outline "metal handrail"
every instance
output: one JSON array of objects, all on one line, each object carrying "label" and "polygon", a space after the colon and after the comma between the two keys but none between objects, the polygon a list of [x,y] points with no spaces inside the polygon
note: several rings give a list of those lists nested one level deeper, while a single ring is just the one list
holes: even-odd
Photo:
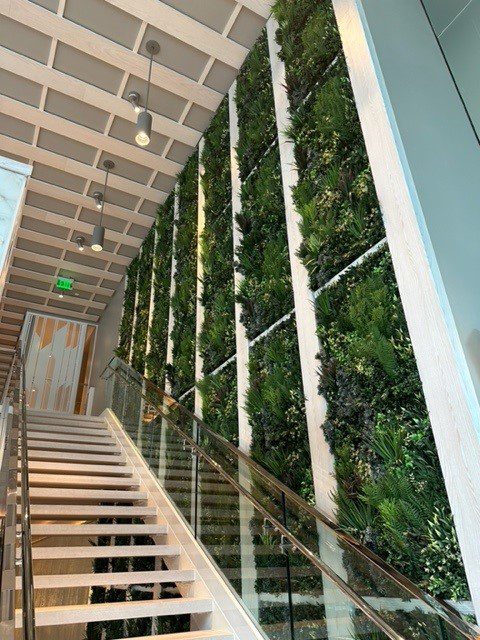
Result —
[{"label": "metal handrail", "polygon": [[[7,514],[7,507],[9,495],[13,492],[16,496],[17,461],[14,468],[10,468],[10,453],[18,450],[18,439],[20,443],[21,487],[21,553],[22,599],[23,637],[26,640],[35,640],[35,616],[30,514],[27,423],[25,372],[23,357],[19,346],[15,355],[4,392],[2,403],[7,403],[8,391],[14,374],[16,383],[13,393],[13,406],[16,430],[16,441],[12,441],[12,424],[10,419],[10,431],[6,433],[3,445],[4,453],[2,467],[3,474],[0,478],[2,489],[0,499],[0,590],[4,565],[3,560]],[[13,521],[12,526],[16,528],[16,507],[13,511]]]},{"label": "metal handrail", "polygon": [[23,632],[25,640],[35,640],[35,616],[33,570],[32,553],[29,484],[28,453],[27,419],[26,396],[25,367],[21,353],[19,357],[20,373],[20,404],[21,408],[20,415],[21,455],[21,529],[22,551],[22,604]]},{"label": "metal handrail", "polygon": [[480,640],[480,635],[474,626],[470,625],[461,618],[445,603],[427,595],[404,576],[356,540],[342,531],[325,515],[304,500],[248,456],[220,435],[211,429],[200,419],[118,357],[113,357],[102,372],[102,376],[109,370],[118,375],[128,384],[133,387],[133,383],[110,365],[116,361],[135,375],[141,388],[137,390],[146,402],[153,407],[152,399],[147,397],[144,391],[148,386],[161,396],[163,402],[155,407],[161,417],[165,419],[194,450],[219,472],[222,476],[248,499],[274,526],[283,535],[318,568],[332,579],[343,592],[355,602],[360,609],[392,639],[399,640],[403,637],[388,626],[388,630],[384,628],[386,624],[362,597],[352,590],[345,582],[306,547],[279,521],[266,510],[256,498],[225,471],[218,462],[199,446],[195,440],[181,430],[164,412],[165,407],[178,409],[197,424],[203,430],[225,446],[238,458],[254,469],[266,481],[277,488],[282,496],[286,496],[304,510],[330,528],[336,536],[374,565],[391,579],[436,613],[465,637],[471,640]]}]

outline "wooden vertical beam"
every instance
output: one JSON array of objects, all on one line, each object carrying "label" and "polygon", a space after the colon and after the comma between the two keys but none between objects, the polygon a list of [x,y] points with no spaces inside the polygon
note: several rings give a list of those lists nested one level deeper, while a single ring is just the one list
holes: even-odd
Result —
[{"label": "wooden vertical beam", "polygon": [[[249,453],[252,439],[252,432],[245,406],[249,383],[249,373],[248,369],[249,357],[249,345],[245,328],[241,320],[241,304],[235,301],[235,328],[237,361],[237,393],[239,436],[239,448],[246,453]],[[238,118],[235,99],[236,81],[229,92],[230,153],[231,161],[232,203],[234,260],[242,239],[242,233],[236,222],[236,217],[241,211],[241,183],[236,150],[239,138]],[[234,267],[234,284],[235,296],[238,292],[243,276],[238,269]]]},{"label": "wooden vertical beam", "polygon": [[[132,365],[134,342],[135,334],[137,318],[137,309],[139,293],[139,281],[140,271],[138,267],[137,271],[136,282],[135,298],[134,303],[134,310],[132,324],[132,328],[130,344],[128,364]],[[143,246],[141,246],[139,254],[139,265],[140,263],[142,254]]]},{"label": "wooden vertical beam", "polygon": [[[169,298],[170,302],[169,309],[168,330],[167,349],[166,362],[167,366],[173,364],[173,344],[172,333],[174,326],[174,316],[171,302],[175,294],[176,288],[176,243],[178,227],[179,211],[179,195],[178,182],[176,183],[174,197],[174,212],[172,246],[171,280],[170,285],[170,293]],[[165,385],[165,390],[167,394],[171,394],[171,384],[168,376],[166,376]]]},{"label": "wooden vertical beam", "polygon": [[[377,192],[382,209],[390,251],[421,380],[475,610],[480,620],[480,556],[478,552],[478,533],[480,529],[480,407],[473,381],[475,373],[467,368],[468,346],[474,350],[478,377],[478,330],[478,275],[468,264],[469,256],[478,256],[476,235],[478,191],[476,180],[480,166],[477,141],[421,4],[415,0],[372,2],[364,0],[333,0],[334,7]],[[460,324],[454,314],[461,304],[466,312]],[[401,57],[391,54],[402,51]]]},{"label": "wooden vertical beam", "polygon": [[[202,179],[204,172],[204,168],[201,159],[204,147],[204,139],[202,138],[199,144],[198,186],[197,250],[197,279],[196,302],[196,336],[195,359],[195,384],[203,378],[203,359],[200,352],[200,337],[204,321],[204,307],[202,302],[203,290],[203,277],[204,271],[201,245],[205,224],[205,195],[203,190]],[[195,407],[194,411],[197,416],[203,418],[202,396],[195,385]]]},{"label": "wooden vertical beam", "polygon": [[149,311],[148,316],[148,323],[146,345],[146,351],[145,368],[144,373],[147,378],[151,376],[151,371],[149,371],[148,362],[148,357],[151,351],[151,332],[153,320],[153,314],[155,302],[155,286],[156,270],[157,266],[156,261],[156,249],[158,241],[158,234],[155,222],[154,240],[154,244],[152,260],[152,269],[150,289]]},{"label": "wooden vertical beam", "polygon": [[267,23],[267,31],[278,135],[289,252],[297,331],[309,442],[314,485],[317,507],[331,518],[335,516],[335,505],[332,496],[337,487],[334,472],[334,459],[324,435],[322,426],[326,419],[327,405],[325,398],[318,393],[318,374],[319,362],[317,358],[320,348],[316,331],[317,327],[314,296],[310,288],[308,271],[298,256],[302,241],[300,226],[301,218],[294,204],[292,189],[298,184],[298,174],[294,153],[294,144],[288,137],[286,133],[290,126],[289,105],[286,84],[285,66],[279,55],[280,48],[275,37],[278,26],[276,21],[272,16]]}]

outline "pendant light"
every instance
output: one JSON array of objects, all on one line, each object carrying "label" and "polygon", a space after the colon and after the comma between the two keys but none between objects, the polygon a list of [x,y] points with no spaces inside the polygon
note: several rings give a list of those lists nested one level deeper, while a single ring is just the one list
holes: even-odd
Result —
[{"label": "pendant light", "polygon": [[105,160],[103,164],[106,171],[104,191],[102,199],[102,204],[100,216],[100,224],[95,226],[93,231],[91,247],[93,251],[98,252],[103,250],[104,239],[105,233],[105,229],[102,225],[106,194],[109,173],[115,166],[114,162],[110,160]]},{"label": "pendant light", "polygon": [[160,49],[159,43],[153,40],[149,40],[146,45],[146,50],[150,55],[150,59],[145,106],[144,110],[139,113],[137,121],[135,141],[140,146],[145,147],[150,143],[152,128],[152,116],[148,111],[148,104],[151,81],[151,77],[153,61],[153,57],[159,53]]}]

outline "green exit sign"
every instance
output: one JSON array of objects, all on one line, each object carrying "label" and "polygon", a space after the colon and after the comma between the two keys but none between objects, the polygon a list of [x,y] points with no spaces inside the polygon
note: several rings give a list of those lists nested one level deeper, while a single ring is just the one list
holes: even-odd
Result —
[{"label": "green exit sign", "polygon": [[68,291],[72,290],[73,284],[73,279],[64,277],[59,277],[58,276],[56,285],[58,289]]}]

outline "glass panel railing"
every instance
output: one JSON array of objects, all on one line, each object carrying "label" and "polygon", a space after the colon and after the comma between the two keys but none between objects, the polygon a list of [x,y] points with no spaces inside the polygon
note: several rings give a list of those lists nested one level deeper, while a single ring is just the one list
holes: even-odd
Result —
[{"label": "glass panel railing", "polygon": [[455,640],[480,638],[478,630],[461,619],[445,605],[428,596],[363,546],[341,532],[324,516],[171,398],[118,359],[114,359],[106,371],[110,396],[110,405],[176,507],[252,616],[270,639],[291,640],[324,638],[348,640],[381,638],[427,640]]}]

